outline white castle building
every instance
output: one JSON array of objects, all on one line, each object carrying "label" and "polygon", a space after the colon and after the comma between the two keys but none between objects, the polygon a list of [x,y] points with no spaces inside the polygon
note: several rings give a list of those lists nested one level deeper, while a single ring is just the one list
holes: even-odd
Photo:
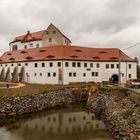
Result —
[{"label": "white castle building", "polygon": [[31,33],[29,31],[24,35],[16,37],[10,44],[10,51],[4,53],[0,58],[0,81],[25,82],[29,83],[50,84],[67,84],[75,82],[99,82],[112,80],[112,81],[117,83],[119,79],[119,73],[120,75],[121,83],[126,83],[127,80],[132,79],[137,79],[137,61],[131,58],[117,48],[93,48],[78,46],[71,46],[71,41],[58,29],[54,25],[50,24],[48,28],[42,31]]}]

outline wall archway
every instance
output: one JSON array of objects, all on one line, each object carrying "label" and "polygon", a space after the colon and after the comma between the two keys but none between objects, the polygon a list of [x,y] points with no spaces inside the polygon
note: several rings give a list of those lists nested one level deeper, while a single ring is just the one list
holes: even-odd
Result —
[{"label": "wall archway", "polygon": [[118,74],[113,74],[111,78],[112,83],[118,84],[119,80],[119,78]]}]

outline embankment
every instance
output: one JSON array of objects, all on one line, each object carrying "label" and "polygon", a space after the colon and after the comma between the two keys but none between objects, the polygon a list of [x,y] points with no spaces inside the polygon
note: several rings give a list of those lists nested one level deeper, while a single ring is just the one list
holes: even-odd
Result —
[{"label": "embankment", "polygon": [[50,92],[41,94],[29,95],[25,96],[3,97],[0,98],[0,115],[19,115],[34,112],[40,111],[44,110],[49,109],[60,106],[65,106],[63,105],[74,103],[79,101],[87,101],[88,95],[87,96],[87,91],[85,90],[67,89],[63,89],[65,90],[59,90],[55,92]]},{"label": "embankment", "polygon": [[140,138],[140,106],[135,102],[127,95],[119,90],[111,90],[101,89],[100,91],[96,93],[89,97],[87,104],[87,108],[91,111],[95,113],[99,118],[105,122],[106,126],[114,135],[116,139],[123,140],[139,140]]}]

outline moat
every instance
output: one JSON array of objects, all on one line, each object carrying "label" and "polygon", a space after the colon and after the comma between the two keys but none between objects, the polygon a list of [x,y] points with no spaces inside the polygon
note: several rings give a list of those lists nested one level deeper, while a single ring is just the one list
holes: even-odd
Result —
[{"label": "moat", "polygon": [[76,105],[72,105],[62,109],[54,109],[49,111],[45,111],[31,114],[31,116],[27,118],[22,119],[14,124],[12,129],[7,127],[1,127],[0,130],[0,140],[41,140],[45,139],[50,140],[96,140],[94,139],[103,140],[113,140],[112,136],[107,130],[103,122],[100,120],[96,118],[94,113],[89,113],[88,111],[81,107]]}]

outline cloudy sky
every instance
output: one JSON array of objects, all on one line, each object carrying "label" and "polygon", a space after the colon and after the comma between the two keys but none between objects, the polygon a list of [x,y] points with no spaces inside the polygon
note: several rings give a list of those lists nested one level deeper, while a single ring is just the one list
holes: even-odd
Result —
[{"label": "cloudy sky", "polygon": [[[25,34],[29,29],[31,32],[46,29],[51,22],[56,26],[67,36],[71,39],[73,44],[76,45],[95,47],[118,47],[122,49],[126,48],[136,43],[140,42],[140,0],[1,0],[0,3],[0,53],[9,50],[9,45],[8,47],[9,42],[13,40],[15,36]],[[127,54],[133,57],[140,57],[140,45],[138,45],[133,48],[124,50]]]}]

